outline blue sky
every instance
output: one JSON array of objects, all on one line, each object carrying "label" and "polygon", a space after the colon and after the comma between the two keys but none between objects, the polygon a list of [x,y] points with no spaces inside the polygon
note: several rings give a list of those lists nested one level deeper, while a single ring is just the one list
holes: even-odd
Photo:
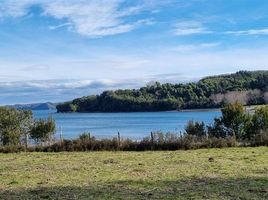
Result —
[{"label": "blue sky", "polygon": [[201,77],[209,75],[234,72],[240,70],[261,70],[268,69],[268,4],[267,0],[121,0],[0,0],[0,104],[6,104],[40,102],[50,101],[55,102],[69,100],[79,96],[95,94],[107,89],[126,88],[136,88],[142,86],[151,81],[170,82],[174,83],[196,80]]}]

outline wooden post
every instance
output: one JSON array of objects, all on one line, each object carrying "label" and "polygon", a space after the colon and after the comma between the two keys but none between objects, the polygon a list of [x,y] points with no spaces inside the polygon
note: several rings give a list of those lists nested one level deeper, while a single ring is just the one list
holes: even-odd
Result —
[{"label": "wooden post", "polygon": [[151,132],[151,150],[155,149],[154,148],[154,139],[153,132]]},{"label": "wooden post", "polygon": [[50,147],[51,144],[51,136],[49,132],[49,137],[47,142]]},{"label": "wooden post", "polygon": [[262,135],[263,135],[261,131],[260,138],[261,146],[263,143],[263,139]]},{"label": "wooden post", "polygon": [[118,132],[118,150],[120,150],[121,143],[120,145],[121,142],[120,133],[121,132]]},{"label": "wooden post", "polygon": [[180,130],[180,144],[182,147],[182,132]]},{"label": "wooden post", "polygon": [[88,132],[88,140],[87,149],[88,151],[92,150],[92,145],[91,138],[91,134],[92,133]]},{"label": "wooden post", "polygon": [[60,139],[62,145],[63,143],[63,139],[62,126],[60,128]]},{"label": "wooden post", "polygon": [[28,132],[25,136],[25,151],[27,151],[28,147],[28,138],[29,140],[28,136]]}]

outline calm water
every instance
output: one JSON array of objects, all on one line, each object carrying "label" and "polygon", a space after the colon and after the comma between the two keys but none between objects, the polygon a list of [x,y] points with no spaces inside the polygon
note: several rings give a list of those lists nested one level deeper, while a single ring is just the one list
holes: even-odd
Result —
[{"label": "calm water", "polygon": [[146,136],[149,136],[151,131],[178,132],[183,131],[186,124],[189,120],[203,121],[206,123],[211,123],[215,117],[220,115],[219,111],[212,110],[210,111],[198,111],[176,112],[157,112],[135,113],[56,113],[56,111],[33,111],[35,118],[46,118],[51,115],[55,120],[57,125],[57,132],[56,137],[59,137],[61,126],[64,138],[75,138],[83,132],[88,131],[98,138],[110,138],[116,136],[118,131],[120,132],[122,137],[134,139],[141,139]]}]

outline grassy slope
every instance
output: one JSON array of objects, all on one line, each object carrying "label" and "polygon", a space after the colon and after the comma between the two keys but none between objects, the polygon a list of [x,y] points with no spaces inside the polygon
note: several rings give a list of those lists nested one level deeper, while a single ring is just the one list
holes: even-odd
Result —
[{"label": "grassy slope", "polygon": [[101,152],[79,153],[32,153],[10,154],[0,154],[0,199],[120,199],[238,199],[268,199],[268,147],[262,147],[260,148],[238,148],[199,150],[191,151],[161,152]]}]

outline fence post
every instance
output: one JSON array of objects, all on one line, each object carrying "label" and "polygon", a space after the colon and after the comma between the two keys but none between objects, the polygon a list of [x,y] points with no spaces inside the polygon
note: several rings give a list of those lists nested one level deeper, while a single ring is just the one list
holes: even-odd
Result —
[{"label": "fence post", "polygon": [[51,146],[52,142],[52,136],[50,132],[49,135],[49,142],[48,140],[49,146]]},{"label": "fence post", "polygon": [[120,145],[121,142],[120,133],[121,132],[118,132],[118,150],[120,150],[121,143]]},{"label": "fence post", "polygon": [[25,151],[27,151],[28,147],[28,132],[25,136]]},{"label": "fence post", "polygon": [[182,131],[180,131],[180,142],[182,148]]},{"label": "fence post", "polygon": [[151,132],[151,150],[154,150],[154,139],[153,132]]},{"label": "fence post", "polygon": [[62,145],[63,143],[63,138],[62,125],[60,128],[60,139]]}]

